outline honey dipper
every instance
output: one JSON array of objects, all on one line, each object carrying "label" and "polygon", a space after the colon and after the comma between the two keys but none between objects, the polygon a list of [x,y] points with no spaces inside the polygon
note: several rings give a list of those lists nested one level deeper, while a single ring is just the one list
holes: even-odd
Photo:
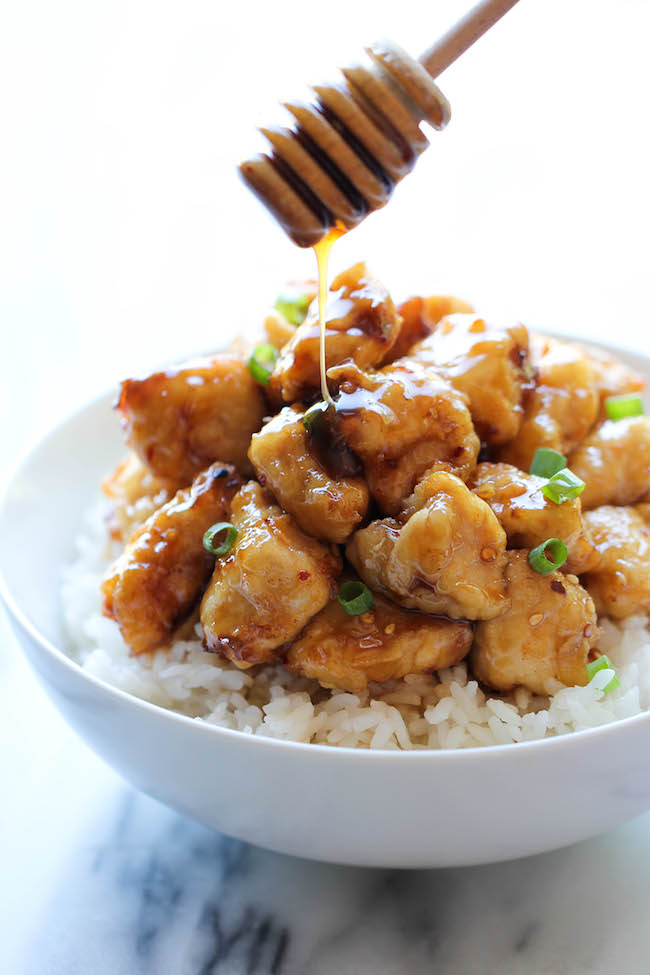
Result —
[{"label": "honey dipper", "polygon": [[394,43],[381,41],[366,48],[372,62],[368,67],[360,65],[342,69],[343,83],[312,86],[317,98],[313,104],[284,103],[296,123],[293,128],[261,129],[272,149],[240,164],[240,175],[295,243],[302,247],[314,246],[336,227],[343,231],[355,227],[370,213],[386,204],[396,184],[406,175],[429,144],[418,123],[425,121],[441,131],[450,119],[450,106],[434,80],[511,8],[518,0],[483,0],[416,61]]}]

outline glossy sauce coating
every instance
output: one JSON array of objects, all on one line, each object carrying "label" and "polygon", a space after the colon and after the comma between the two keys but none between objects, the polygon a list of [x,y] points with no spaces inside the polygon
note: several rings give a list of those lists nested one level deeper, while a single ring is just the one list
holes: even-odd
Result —
[{"label": "glossy sauce coating", "polygon": [[650,482],[650,417],[640,416],[614,421],[608,420],[604,422],[572,452],[569,458],[569,467],[585,481],[586,487],[581,498],[583,506],[586,510],[605,505],[627,505],[638,501],[647,493]]},{"label": "glossy sauce coating", "polygon": [[488,505],[471,492],[459,478],[445,472],[436,472],[420,482],[406,510],[407,519],[403,524],[392,519],[377,521],[356,533],[346,549],[349,559],[369,586],[384,593],[404,607],[457,619],[490,619],[505,612],[509,605],[504,576],[505,566],[506,535]]},{"label": "glossy sauce coating", "polygon": [[251,440],[249,457],[261,484],[269,489],[282,508],[292,515],[299,527],[308,534],[331,542],[344,543],[367,514],[370,493],[362,477],[331,477],[309,450],[307,431],[302,421],[303,413],[299,405],[285,408],[268,422]]},{"label": "glossy sauce coating", "polygon": [[155,373],[143,380],[130,379],[123,382],[118,407],[122,415],[127,441],[146,467],[161,481],[174,489],[190,484],[194,477],[217,459],[233,464],[242,472],[250,471],[247,456],[251,435],[261,427],[266,408],[264,396],[243,361],[234,356],[220,355],[213,358],[185,363],[177,368]]},{"label": "glossy sauce coating", "polygon": [[585,517],[600,557],[598,565],[581,579],[593,598],[598,612],[616,619],[622,619],[638,613],[650,613],[650,529],[645,518],[645,508],[603,506],[587,513]]},{"label": "glossy sauce coating", "polygon": [[169,640],[177,626],[194,607],[212,571],[214,559],[204,548],[202,542],[204,533],[214,523],[228,519],[230,502],[239,487],[239,480],[233,467],[216,463],[197,478],[190,488],[179,490],[174,498],[151,515],[130,539],[123,553],[107,573],[102,584],[104,614],[117,621],[124,640],[135,654],[156,650]]},{"label": "glossy sauce coating", "polygon": [[238,533],[234,545],[228,554],[217,560],[213,574],[201,604],[200,617],[204,632],[206,649],[222,653],[241,669],[273,660],[282,655],[285,644],[294,639],[310,619],[323,608],[335,593],[334,585],[341,568],[340,558],[332,548],[304,534],[289,515],[281,510],[259,484],[252,481],[245,485],[233,500],[231,521]]},{"label": "glossy sauce coating", "polygon": [[528,565],[528,551],[513,551],[508,553],[507,578],[511,606],[507,612],[498,618],[477,624],[470,660],[473,672],[480,681],[497,691],[508,691],[521,684],[538,694],[548,693],[550,679],[569,686],[586,684],[588,680],[586,665],[590,650],[596,646],[599,638],[596,612],[593,601],[575,576],[555,572],[541,576]]},{"label": "glossy sauce coating", "polygon": [[298,639],[291,647],[287,656],[287,665],[291,671],[318,680],[323,687],[340,688],[353,693],[363,692],[371,681],[384,681],[412,674],[426,673],[457,664],[466,656],[472,641],[472,631],[470,625],[404,610],[380,595],[376,595],[373,608],[358,616],[349,616],[335,599],[312,619]]}]

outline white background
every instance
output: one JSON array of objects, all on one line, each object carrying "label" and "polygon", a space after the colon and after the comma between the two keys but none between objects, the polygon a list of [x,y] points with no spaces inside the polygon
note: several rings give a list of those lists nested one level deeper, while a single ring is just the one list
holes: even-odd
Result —
[{"label": "white background", "polygon": [[[23,0],[5,7],[0,28],[0,171],[0,386],[4,466],[27,438],[124,375],[144,371],[148,365],[221,344],[241,328],[254,329],[284,279],[313,271],[313,254],[293,247],[235,175],[237,159],[262,145],[255,126],[284,120],[279,100],[307,96],[307,82],[336,78],[336,65],[357,59],[365,42],[387,35],[417,54],[466,9],[465,0],[430,2],[246,2],[143,0]],[[364,257],[397,296],[409,291],[456,291],[494,315],[510,315],[542,326],[648,346],[648,231],[650,212],[648,135],[650,3],[645,0],[525,0],[443,76],[441,84],[452,105],[453,119],[383,209],[337,246],[332,260],[335,269]]]}]

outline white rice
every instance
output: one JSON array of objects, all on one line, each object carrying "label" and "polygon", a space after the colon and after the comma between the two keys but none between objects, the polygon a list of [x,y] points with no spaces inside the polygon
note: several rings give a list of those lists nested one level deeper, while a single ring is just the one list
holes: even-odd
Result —
[{"label": "white rice", "polygon": [[635,616],[618,625],[605,619],[599,648],[611,658],[622,686],[606,695],[602,692],[613,676],[610,670],[599,671],[587,687],[566,688],[554,682],[547,697],[537,697],[521,687],[509,695],[487,696],[474,680],[470,680],[464,664],[426,676],[416,675],[372,686],[364,695],[322,690],[316,682],[291,675],[280,666],[259,667],[257,672],[242,672],[218,656],[202,651],[200,624],[196,628],[196,639],[176,641],[169,650],[132,658],[115,623],[101,616],[100,581],[107,564],[115,554],[107,543],[103,512],[98,509],[88,515],[84,530],[76,541],[77,555],[64,574],[63,603],[66,627],[70,635],[71,652],[88,672],[142,699],[209,723],[255,735],[329,745],[378,749],[453,749],[511,743],[553,736],[604,724],[650,709],[650,635],[647,616]]}]

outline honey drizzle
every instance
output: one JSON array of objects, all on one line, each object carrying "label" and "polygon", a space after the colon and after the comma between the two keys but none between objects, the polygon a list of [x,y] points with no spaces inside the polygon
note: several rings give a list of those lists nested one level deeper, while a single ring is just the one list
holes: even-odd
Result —
[{"label": "honey drizzle", "polygon": [[322,398],[328,405],[335,406],[327,385],[326,370],[326,312],[328,285],[327,272],[330,252],[335,241],[345,233],[345,227],[338,225],[329,231],[327,235],[312,247],[316,256],[318,272],[318,301],[320,336],[320,378]]}]

